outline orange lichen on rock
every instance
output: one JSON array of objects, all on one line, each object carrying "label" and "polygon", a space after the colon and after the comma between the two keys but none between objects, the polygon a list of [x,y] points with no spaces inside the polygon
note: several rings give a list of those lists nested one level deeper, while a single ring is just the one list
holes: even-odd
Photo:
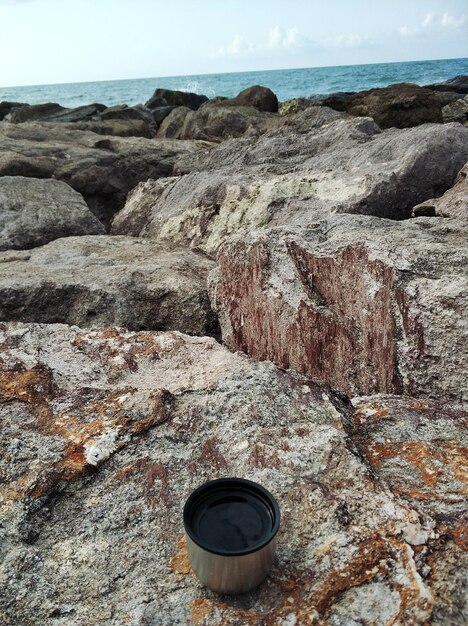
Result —
[{"label": "orange lichen on rock", "polygon": [[186,540],[185,536],[181,536],[178,542],[178,551],[172,556],[170,564],[173,571],[179,574],[185,575],[190,573],[191,567],[186,547]]}]

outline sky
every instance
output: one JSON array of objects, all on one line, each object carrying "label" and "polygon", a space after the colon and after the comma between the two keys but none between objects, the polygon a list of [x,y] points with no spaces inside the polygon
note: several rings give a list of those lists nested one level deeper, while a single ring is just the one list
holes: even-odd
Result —
[{"label": "sky", "polygon": [[324,0],[0,0],[0,87],[58,83],[278,69],[468,57],[468,0]]}]

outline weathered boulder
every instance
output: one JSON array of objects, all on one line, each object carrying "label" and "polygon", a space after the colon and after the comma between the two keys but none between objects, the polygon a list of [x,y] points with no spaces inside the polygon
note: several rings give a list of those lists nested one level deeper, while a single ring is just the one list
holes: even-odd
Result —
[{"label": "weathered boulder", "polygon": [[0,250],[30,248],[44,244],[60,237],[75,235],[88,235],[103,234],[106,230],[96,217],[91,213],[82,196],[65,183],[57,180],[46,180],[22,177],[7,177],[0,177]]},{"label": "weathered boulder", "polygon": [[[456,613],[463,600],[452,567],[461,568],[464,560],[450,552],[449,538],[436,539],[436,521],[384,487],[358,455],[342,424],[350,419],[340,400],[305,377],[230,353],[210,339],[189,337],[176,333],[130,332],[115,328],[87,331],[75,327],[7,324],[0,326],[0,440],[5,453],[0,456],[1,477],[2,555],[0,609],[4,626],[36,626],[51,622],[73,626],[105,624],[192,624],[197,626],[288,624],[403,624],[426,625],[440,608]],[[191,573],[184,544],[181,514],[186,496],[202,482],[220,476],[242,476],[264,484],[278,499],[282,513],[277,560],[267,581],[251,593],[235,597],[219,596],[202,587]],[[435,543],[439,551],[436,573],[446,586],[443,599],[432,593],[433,570],[427,568]],[[433,624],[453,624],[437,618]]]},{"label": "weathered boulder", "polygon": [[57,103],[45,103],[43,104],[29,105],[29,104],[19,107],[11,108],[10,112],[5,116],[4,120],[13,123],[21,123],[29,121],[46,120],[52,116],[61,113],[70,111]]},{"label": "weathered boulder", "polygon": [[447,191],[442,197],[433,198],[417,205],[413,209],[413,215],[417,217],[420,216],[438,216],[458,219],[462,220],[465,224],[468,223],[468,162],[461,170],[456,179],[454,186]]},{"label": "weathered boulder", "polygon": [[259,85],[255,85],[241,91],[236,97],[223,100],[216,103],[216,106],[243,106],[254,107],[260,111],[276,113],[279,107],[277,97],[271,89]]},{"label": "weathered boulder", "polygon": [[189,92],[157,88],[153,95],[145,104],[146,107],[150,109],[168,105],[175,106],[183,106],[196,111],[204,102],[208,101],[208,98],[204,95]]},{"label": "weathered boulder", "polygon": [[376,396],[353,399],[355,410],[347,430],[358,450],[377,477],[387,485],[393,493],[403,498],[423,515],[428,514],[436,521],[436,538],[428,544],[425,531],[420,534],[417,528],[412,537],[413,544],[421,541],[416,558],[426,573],[426,579],[437,599],[431,622],[456,626],[466,622],[468,614],[468,601],[466,590],[468,583],[468,520],[466,508],[467,481],[468,413],[452,409],[443,403],[430,403],[394,396]]},{"label": "weathered boulder", "polygon": [[[346,111],[352,115],[372,117],[381,128],[403,128],[416,126],[430,122],[442,122],[441,104],[432,90],[408,83],[402,83],[383,88],[373,89],[355,94],[346,104]],[[333,106],[331,99],[327,100],[327,106]]]},{"label": "weathered boulder", "polygon": [[[280,118],[289,123],[262,135],[224,141],[212,151],[201,151],[187,159],[178,159],[175,172],[188,174],[166,183],[157,181],[145,183],[129,195],[126,206],[113,220],[112,232],[172,241],[201,248],[209,254],[214,254],[221,243],[236,232],[260,227],[295,224],[304,225],[331,213],[359,213],[397,219],[410,217],[412,208],[418,203],[442,193],[451,186],[458,172],[468,159],[468,129],[456,124],[422,126],[414,129],[380,131],[371,120],[351,117],[324,107],[311,107],[294,116]],[[131,223],[138,227],[128,230]]]},{"label": "weathered boulder", "polygon": [[218,325],[209,303],[206,285],[207,272],[214,267],[213,261],[190,251],[171,248],[152,242],[128,237],[85,236],[63,238],[25,253],[8,251],[0,255],[0,320],[13,320],[47,322],[63,322],[85,326],[116,324],[133,329],[182,330],[190,334],[217,335]]},{"label": "weathered boulder", "polygon": [[458,93],[464,94],[468,94],[468,75],[459,75],[442,83],[427,85],[426,87],[432,90],[437,91],[454,91]]},{"label": "weathered boulder", "polygon": [[158,131],[157,136],[163,138],[186,139],[198,139],[210,141],[219,141],[234,137],[239,137],[249,134],[261,134],[274,127],[280,125],[281,121],[275,116],[260,113],[255,107],[237,106],[222,107],[206,106],[194,111],[183,107],[179,107],[169,113],[164,119]]},{"label": "weathered boulder", "polygon": [[20,103],[7,101],[3,101],[1,102],[0,103],[0,122],[4,119],[6,115],[8,115],[13,108],[17,108],[25,106],[28,106],[24,103]]},{"label": "weathered boulder", "polygon": [[172,106],[166,105],[168,106],[160,106],[152,109],[151,111],[154,121],[158,127],[161,123],[172,111],[179,107]]},{"label": "weathered boulder", "polygon": [[61,124],[50,124],[27,123],[19,125],[0,124],[0,176],[24,176],[40,178],[55,178],[64,181],[84,196],[88,205],[100,220],[107,225],[114,214],[123,206],[127,192],[142,180],[172,175],[176,159],[184,154],[206,148],[207,144],[191,142],[161,140],[157,141],[139,138],[101,137],[93,133],[70,129]]},{"label": "weathered boulder", "polygon": [[[155,134],[155,126],[153,121],[148,122],[142,119],[105,119],[103,120],[98,119],[64,124],[62,125],[69,130],[76,130],[92,132],[101,135],[105,135],[119,137],[135,137],[152,138]],[[45,123],[50,125],[50,122]]]},{"label": "weathered boulder", "polygon": [[468,118],[468,95],[463,99],[457,99],[446,105],[442,109],[442,116],[444,122],[456,122],[463,123],[467,122]]},{"label": "weathered boulder", "polygon": [[76,122],[88,120],[100,115],[104,111],[106,110],[106,106],[99,103],[95,103],[88,105],[84,105],[79,107],[67,109],[51,115],[44,119],[50,121],[69,123],[70,122]]},{"label": "weathered boulder", "polygon": [[397,222],[366,216],[335,215],[300,229],[275,229],[242,234],[223,244],[218,253],[218,266],[211,276],[212,303],[219,316],[223,340],[232,350],[241,350],[254,358],[271,360],[281,367],[292,367],[351,396],[379,393],[401,393],[424,398],[438,398],[468,406],[468,355],[466,348],[468,325],[468,253],[466,224],[442,219],[426,218]]}]

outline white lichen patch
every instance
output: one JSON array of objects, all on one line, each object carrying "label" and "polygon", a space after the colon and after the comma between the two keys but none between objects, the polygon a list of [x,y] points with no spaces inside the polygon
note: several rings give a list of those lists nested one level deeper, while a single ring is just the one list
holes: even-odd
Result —
[{"label": "white lichen patch", "polygon": [[120,426],[115,426],[117,427],[107,429],[98,437],[85,443],[84,448],[84,454],[87,461],[90,465],[96,466],[103,461],[109,458],[113,452],[117,449],[116,442],[120,428]]}]

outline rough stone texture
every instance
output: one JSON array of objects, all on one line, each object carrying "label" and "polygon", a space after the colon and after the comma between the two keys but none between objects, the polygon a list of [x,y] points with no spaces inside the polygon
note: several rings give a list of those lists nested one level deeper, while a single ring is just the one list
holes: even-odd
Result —
[{"label": "rough stone texture", "polygon": [[63,122],[67,123],[88,120],[100,115],[100,113],[106,110],[106,106],[99,103],[93,103],[93,104],[67,109],[52,115],[47,118],[48,120],[58,122]]},{"label": "rough stone texture", "polygon": [[217,321],[211,309],[206,288],[206,276],[215,263],[205,257],[186,250],[180,250],[144,240],[127,237],[104,236],[66,237],[25,253],[5,252],[0,257],[0,320],[15,320],[45,322],[63,322],[88,326],[116,324],[134,329],[181,330],[190,334],[205,334],[216,335],[218,331]]},{"label": "rough stone texture", "polygon": [[62,181],[5,176],[0,178],[0,250],[30,248],[44,244],[58,238],[73,235],[85,235],[104,234],[104,227],[88,208],[82,196]]},{"label": "rough stone texture", "polygon": [[[346,111],[353,115],[372,117],[381,128],[402,128],[411,127],[430,122],[442,122],[441,107],[439,101],[433,91],[413,84],[401,83],[382,88],[360,92],[351,97],[346,105]],[[329,99],[326,106],[334,106]]]},{"label": "rough stone texture", "polygon": [[433,617],[436,622],[455,626],[466,623],[468,619],[468,517],[466,506],[468,494],[468,413],[449,409],[444,404],[420,402],[413,399],[390,396],[376,396],[369,398],[357,398],[353,400],[355,411],[349,424],[348,431],[360,453],[378,477],[397,495],[404,499],[423,515],[429,514],[436,522],[436,538],[428,547],[425,532],[418,537],[418,530],[412,537],[413,543],[422,542],[417,558],[427,557],[428,581],[437,597],[437,608]]},{"label": "rough stone texture", "polygon": [[63,124],[64,127],[73,130],[89,131],[97,134],[121,137],[135,137],[152,138],[155,134],[155,126],[153,120],[149,122],[142,119],[105,119],[103,120],[98,119],[85,121]]},{"label": "rough stone texture", "polygon": [[444,122],[454,122],[465,123],[468,118],[468,95],[463,99],[458,99],[453,101],[442,108],[442,116]]},{"label": "rough stone texture", "polygon": [[13,108],[22,107],[27,105],[24,103],[20,103],[7,101],[3,101],[1,102],[0,103],[0,121],[2,121],[6,115],[8,115]]},{"label": "rough stone texture", "polygon": [[114,213],[123,206],[127,192],[142,180],[172,175],[176,158],[206,148],[207,144],[164,140],[155,141],[141,138],[99,137],[94,133],[68,129],[61,125],[29,123],[18,125],[1,123],[0,128],[0,176],[10,175],[43,178],[55,178],[64,181],[83,195],[90,208],[103,223],[107,224]]},{"label": "rough stone texture", "polygon": [[[459,609],[462,600],[452,571],[463,562],[444,537],[438,537],[434,519],[382,485],[369,468],[369,462],[350,450],[356,446],[342,425],[350,426],[346,408],[329,392],[296,373],[280,371],[271,364],[250,362],[245,356],[230,353],[210,339],[192,338],[176,333],[134,333],[112,328],[87,332],[75,327],[7,324],[0,329],[0,427],[6,453],[0,458],[2,478],[1,499],[3,565],[0,574],[0,612],[4,626],[53,624],[71,626],[171,625],[212,626],[229,625],[284,626],[294,624],[341,625],[429,624],[432,614],[434,624],[452,624],[442,618]],[[191,573],[184,546],[181,513],[186,496],[199,484],[214,477],[236,475],[256,480],[271,490],[283,510],[276,563],[267,581],[251,593],[235,597],[217,596],[201,586]],[[437,545],[437,562],[432,565],[431,547]],[[409,466],[413,483],[418,476]]]},{"label": "rough stone texture", "polygon": [[413,216],[438,216],[462,220],[466,225],[468,222],[468,162],[461,170],[456,178],[454,186],[447,191],[442,197],[430,199],[414,207],[413,212]]},{"label": "rough stone texture", "polygon": [[426,87],[436,91],[453,91],[464,94],[468,94],[468,75],[459,75],[442,83],[436,84],[427,85]]},{"label": "rough stone texture", "polygon": [[243,106],[253,107],[260,111],[274,113],[278,112],[278,100],[276,95],[269,88],[257,85],[255,85],[241,91],[236,97],[215,102],[215,106],[238,106],[245,107]]},{"label": "rough stone texture", "polygon": [[428,125],[412,129],[380,131],[371,120],[351,117],[324,107],[311,107],[294,116],[277,116],[289,124],[260,136],[225,141],[211,151],[201,151],[187,159],[179,159],[175,172],[188,174],[177,179],[144,183],[129,196],[125,208],[113,219],[112,232],[172,241],[200,248],[213,255],[221,243],[236,232],[264,226],[307,224],[331,213],[359,213],[399,219],[410,217],[412,208],[420,202],[441,194],[452,185],[457,174],[468,158],[468,129],[457,124]]},{"label": "rough stone texture", "polygon": [[151,109],[166,105],[187,107],[193,110],[196,110],[205,102],[209,99],[204,95],[174,90],[160,88],[155,90],[153,96],[144,104],[147,108]]},{"label": "rough stone texture", "polygon": [[11,108],[10,112],[4,117],[4,120],[13,123],[21,123],[29,121],[41,120],[45,120],[55,115],[69,111],[69,110],[56,103],[45,103],[41,104],[31,105],[27,104],[23,106]]},{"label": "rough stone texture", "polygon": [[466,225],[443,219],[427,218],[398,222],[362,216],[334,216],[303,229],[276,229],[238,236],[225,243],[218,253],[218,268],[211,277],[212,303],[220,318],[223,340],[234,350],[241,350],[256,358],[271,360],[282,367],[291,367],[319,379],[351,396],[383,392],[444,399],[468,406],[468,355],[466,348],[468,337],[468,253]]},{"label": "rough stone texture", "polygon": [[218,106],[204,106],[194,112],[187,108],[179,107],[172,111],[164,118],[156,136],[163,138],[186,139],[198,139],[212,141],[220,141],[228,138],[239,137],[249,134],[260,134],[283,123],[275,116],[262,113],[252,106],[237,106],[233,105],[228,107]]}]

